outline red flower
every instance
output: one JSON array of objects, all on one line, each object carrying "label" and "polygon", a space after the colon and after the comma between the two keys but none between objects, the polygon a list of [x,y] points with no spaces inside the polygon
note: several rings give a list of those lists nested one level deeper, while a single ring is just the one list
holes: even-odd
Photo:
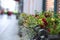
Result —
[{"label": "red flower", "polygon": [[43,21],[45,26],[49,25],[48,24],[45,18],[43,18],[42,21]]},{"label": "red flower", "polygon": [[48,27],[48,32],[50,32],[50,29]]}]

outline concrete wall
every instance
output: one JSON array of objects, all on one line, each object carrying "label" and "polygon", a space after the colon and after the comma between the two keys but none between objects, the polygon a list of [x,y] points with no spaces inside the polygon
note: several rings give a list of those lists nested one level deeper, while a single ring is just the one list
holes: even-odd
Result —
[{"label": "concrete wall", "polygon": [[35,10],[39,11],[38,12],[42,11],[42,0],[24,0],[23,12],[29,14],[35,14]]}]

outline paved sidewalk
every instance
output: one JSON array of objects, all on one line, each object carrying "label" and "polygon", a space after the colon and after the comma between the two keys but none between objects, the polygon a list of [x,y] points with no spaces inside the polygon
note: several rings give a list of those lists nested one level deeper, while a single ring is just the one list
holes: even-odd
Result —
[{"label": "paved sidewalk", "polygon": [[20,37],[18,35],[18,21],[16,20],[16,16],[14,15],[8,17],[7,15],[0,15],[0,40],[20,40]]},{"label": "paved sidewalk", "polygon": [[[10,16],[4,15],[0,15],[0,40],[30,40],[30,35],[31,35],[29,30],[25,28],[22,26],[18,26],[18,20],[17,20],[15,15]],[[23,32],[22,33],[22,37],[19,37],[18,32]],[[19,34],[20,34],[21,33],[19,33]]]}]

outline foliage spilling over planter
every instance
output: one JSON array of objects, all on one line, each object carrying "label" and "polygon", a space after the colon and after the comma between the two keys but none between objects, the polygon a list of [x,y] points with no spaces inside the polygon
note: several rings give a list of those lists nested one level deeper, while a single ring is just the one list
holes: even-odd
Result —
[{"label": "foliage spilling over planter", "polygon": [[[23,13],[20,14],[19,21],[19,25],[23,25],[27,28],[31,28],[31,29],[35,27],[36,25],[40,25],[40,29],[41,28],[48,30],[49,34],[55,34],[53,35],[58,34],[60,33],[60,18],[59,17],[55,17],[54,14],[55,13],[49,12],[45,12],[43,13],[39,13],[38,15],[38,13],[34,15],[30,15]],[[58,16],[57,13],[56,15]]]}]

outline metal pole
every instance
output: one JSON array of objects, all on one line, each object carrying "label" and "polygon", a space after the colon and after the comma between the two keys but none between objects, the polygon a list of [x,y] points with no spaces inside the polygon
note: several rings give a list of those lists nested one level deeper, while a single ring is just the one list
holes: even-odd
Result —
[{"label": "metal pole", "polygon": [[54,0],[54,16],[57,17],[56,15],[57,11],[57,0]]},{"label": "metal pole", "polygon": [[18,12],[16,16],[16,19],[18,19],[20,14],[19,8],[20,9],[19,7],[19,2],[21,1],[19,1],[16,3],[18,6],[17,8]]},{"label": "metal pole", "polygon": [[18,14],[22,13],[20,11],[20,0],[19,0],[18,5]]},{"label": "metal pole", "polygon": [[42,7],[44,13],[46,10],[46,0],[43,0],[43,2]]}]

